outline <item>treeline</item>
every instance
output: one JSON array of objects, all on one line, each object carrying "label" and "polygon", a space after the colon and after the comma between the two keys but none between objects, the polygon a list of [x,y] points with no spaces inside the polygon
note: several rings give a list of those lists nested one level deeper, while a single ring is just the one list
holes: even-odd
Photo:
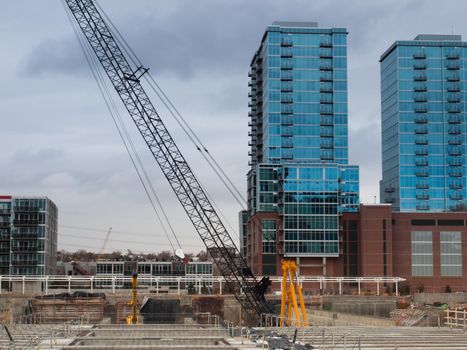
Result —
[{"label": "treeline", "polygon": [[[72,252],[65,250],[59,250],[57,253],[57,261],[67,262],[76,261],[97,261],[98,259],[124,261],[143,261],[147,260],[158,261],[169,261],[178,260],[174,256],[173,252],[169,251],[164,251],[157,253],[138,254],[128,250],[125,252],[119,251],[115,251],[111,253],[106,253],[100,254],[80,248],[79,250]],[[196,257],[200,261],[211,261],[210,256],[205,251],[201,251],[196,254],[187,252],[186,257],[190,260]]]}]

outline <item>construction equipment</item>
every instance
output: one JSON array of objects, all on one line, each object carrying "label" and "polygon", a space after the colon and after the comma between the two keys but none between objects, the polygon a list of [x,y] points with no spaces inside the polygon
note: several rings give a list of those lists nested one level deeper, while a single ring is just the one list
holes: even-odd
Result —
[{"label": "construction equipment", "polygon": [[105,251],[107,244],[109,240],[112,229],[112,227],[109,227],[109,229],[103,241],[103,243],[100,250],[99,251],[97,255],[99,259],[101,256]]},{"label": "construction equipment", "polygon": [[[294,260],[283,260],[282,263],[283,278],[281,288],[282,294],[280,320],[280,327],[293,325],[298,327],[303,326],[307,326],[307,316],[301,288],[298,278],[297,266]],[[297,294],[300,305],[301,318],[297,301]],[[287,308],[287,317],[285,314]]]},{"label": "construction equipment", "polygon": [[132,298],[130,302],[131,308],[132,306],[132,311],[131,315],[128,315],[126,319],[126,323],[129,324],[137,324],[138,322],[138,301],[137,294],[138,280],[137,278],[138,276],[136,272],[133,272],[132,277],[131,288],[132,286]]},{"label": "construction equipment", "polygon": [[65,0],[67,5],[86,39],[92,49],[142,136],[183,207],[225,280],[229,289],[233,290],[238,300],[243,307],[251,323],[258,323],[262,313],[271,313],[271,308],[265,299],[264,294],[271,282],[266,276],[258,280],[252,273],[245,260],[241,255],[204,190],[174,141],[142,86],[140,80],[147,72],[147,68],[130,64],[120,48],[116,38],[104,20],[98,9],[92,0]]}]

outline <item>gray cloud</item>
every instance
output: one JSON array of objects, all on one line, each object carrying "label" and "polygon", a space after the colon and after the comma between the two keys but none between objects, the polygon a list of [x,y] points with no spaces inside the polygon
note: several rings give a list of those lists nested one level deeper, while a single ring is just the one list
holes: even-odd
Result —
[{"label": "gray cloud", "polygon": [[[381,170],[380,157],[380,126],[379,55],[396,39],[412,39],[417,33],[449,33],[453,25],[455,33],[467,33],[464,15],[467,5],[464,1],[446,0],[441,7],[437,1],[394,0],[366,1],[327,0],[229,1],[225,0],[171,1],[138,0],[130,3],[124,0],[100,0],[101,4],[145,65],[149,67],[161,85],[242,191],[246,192],[247,152],[247,92],[249,63],[266,26],[275,20],[317,21],[324,27],[346,27],[349,31],[349,134],[351,163],[360,165],[362,202],[371,202],[377,193]],[[3,3],[0,15],[0,41],[3,49],[0,91],[0,138],[4,147],[0,153],[0,194],[47,195],[59,204],[60,224],[104,228],[112,226],[115,230],[154,233],[154,239],[148,241],[146,247],[167,247],[167,241],[154,216],[96,87],[67,18],[58,1],[17,0]],[[239,207],[234,203],[176,124],[154,98],[155,103],[174,138],[194,170],[231,222],[236,226]],[[158,168],[125,112],[120,109],[159,193],[178,232],[190,246],[202,248],[201,243]],[[95,249],[99,241],[73,239],[65,234],[59,238],[60,247],[89,246]],[[127,247],[116,242],[110,244],[112,249]]]}]

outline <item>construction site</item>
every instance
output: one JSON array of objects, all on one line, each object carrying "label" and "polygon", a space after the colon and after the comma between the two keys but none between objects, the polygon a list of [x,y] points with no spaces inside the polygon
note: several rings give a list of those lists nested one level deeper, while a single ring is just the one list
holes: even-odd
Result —
[{"label": "construction site", "polygon": [[[61,275],[57,274],[57,206],[46,197],[34,198],[0,196],[0,349],[9,349],[355,349],[467,350],[467,297],[461,253],[467,246],[462,230],[467,226],[466,212],[458,211],[450,216],[393,216],[390,204],[359,206],[358,167],[349,165],[346,155],[334,158],[334,153],[346,154],[346,136],[334,135],[333,94],[333,89],[344,85],[333,82],[340,67],[332,65],[334,53],[343,53],[345,29],[317,29],[316,22],[273,22],[251,63],[250,84],[251,169],[248,174],[248,201],[244,199],[227,175],[158,85],[99,4],[92,0],[62,0],[67,16],[105,103],[171,248],[169,259],[145,259],[129,253],[116,259],[105,258],[106,245],[111,239],[112,227],[107,231],[101,248],[93,261],[68,261],[61,264]],[[301,74],[293,75],[293,56],[307,51],[299,47],[307,40],[291,35],[315,35],[316,55],[318,121],[318,161],[293,161],[293,118],[307,119],[293,109],[293,80],[302,78]],[[155,92],[240,206],[240,243],[224,225],[225,218],[182,154],[145,89],[143,82]],[[169,185],[203,244],[206,256],[204,260],[186,254],[157,194],[118,112],[117,103],[122,104]],[[275,45],[271,51],[277,56],[277,80],[280,135],[278,141],[284,152],[276,159],[275,145],[269,148],[270,164],[260,139],[265,121],[262,110],[263,66],[267,60],[261,56],[266,41]],[[395,236],[419,225],[411,233],[411,242]],[[307,134],[303,125],[296,133]]]}]

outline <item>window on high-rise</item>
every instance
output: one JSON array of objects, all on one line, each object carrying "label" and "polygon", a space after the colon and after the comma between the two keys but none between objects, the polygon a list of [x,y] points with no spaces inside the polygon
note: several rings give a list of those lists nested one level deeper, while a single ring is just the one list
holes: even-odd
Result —
[{"label": "window on high-rise", "polygon": [[412,276],[433,276],[433,261],[432,238],[432,232],[428,231],[412,231],[411,236],[412,258]]},{"label": "window on high-rise", "polygon": [[441,265],[441,276],[462,276],[462,251],[461,232],[440,232],[440,243]]}]

